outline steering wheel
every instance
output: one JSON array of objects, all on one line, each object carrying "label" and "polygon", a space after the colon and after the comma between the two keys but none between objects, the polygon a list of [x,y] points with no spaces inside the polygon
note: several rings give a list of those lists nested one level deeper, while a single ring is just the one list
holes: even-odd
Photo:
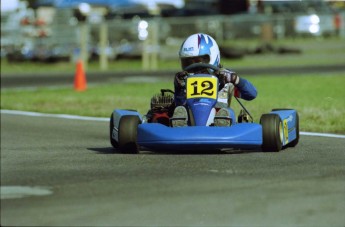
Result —
[{"label": "steering wheel", "polygon": [[217,71],[219,71],[220,68],[211,64],[203,63],[194,63],[190,65],[183,69],[188,72],[189,71],[195,69],[202,68],[211,69]]}]

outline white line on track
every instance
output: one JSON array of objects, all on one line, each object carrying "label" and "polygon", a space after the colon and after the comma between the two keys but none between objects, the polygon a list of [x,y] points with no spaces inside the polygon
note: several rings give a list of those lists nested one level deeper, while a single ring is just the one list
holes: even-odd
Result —
[{"label": "white line on track", "polygon": [[[0,110],[1,114],[21,115],[27,116],[42,117],[50,117],[68,119],[78,120],[95,121],[100,121],[105,122],[109,121],[109,118],[93,117],[80,116],[76,115],[60,114],[52,114],[33,112],[24,111],[12,110]],[[340,138],[345,138],[345,135],[334,134],[326,133],[303,132],[300,132],[300,135],[313,136],[325,137]]]},{"label": "white line on track", "polygon": [[76,115],[60,114],[50,114],[44,113],[32,112],[13,110],[1,110],[1,114],[21,115],[27,116],[42,117],[50,117],[68,119],[80,120],[93,121],[109,121],[109,118],[92,117],[80,116]]},{"label": "white line on track", "polygon": [[300,132],[300,135],[313,136],[327,137],[340,138],[345,138],[345,135],[335,134],[326,133],[322,133],[306,132]]}]

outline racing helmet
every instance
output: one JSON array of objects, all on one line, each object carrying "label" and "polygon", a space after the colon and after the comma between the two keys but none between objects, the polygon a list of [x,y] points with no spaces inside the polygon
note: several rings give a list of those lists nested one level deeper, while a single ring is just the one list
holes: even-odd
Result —
[{"label": "racing helmet", "polygon": [[179,57],[181,61],[181,65],[183,70],[188,66],[194,63],[198,63],[200,62],[210,64],[219,67],[220,61],[220,53],[219,48],[215,40],[210,36],[206,34],[201,33],[197,33],[190,36],[182,43],[179,53]]}]

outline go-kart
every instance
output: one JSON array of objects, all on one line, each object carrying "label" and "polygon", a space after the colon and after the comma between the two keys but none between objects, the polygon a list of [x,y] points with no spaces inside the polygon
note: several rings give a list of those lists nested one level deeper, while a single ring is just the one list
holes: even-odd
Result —
[{"label": "go-kart", "polygon": [[[162,89],[160,94],[153,96],[151,100],[151,107],[147,114],[142,116],[140,113],[134,110],[116,109],[112,112],[110,119],[110,141],[113,147],[124,153],[137,153],[142,149],[146,149],[155,151],[182,150],[208,150],[237,149],[246,150],[250,149],[261,150],[267,152],[277,152],[287,147],[293,147],[297,145],[299,140],[299,117],[297,111],[293,109],[274,109],[269,113],[263,114],[260,119],[260,123],[254,123],[252,116],[239,100],[235,97],[243,109],[237,119],[235,114],[225,100],[231,97],[231,93],[224,95],[224,88],[222,94],[218,90],[218,78],[210,74],[198,73],[196,74],[189,74],[186,80],[186,108],[189,114],[189,119],[188,126],[184,127],[172,127],[171,120],[171,108],[174,102],[173,91],[166,89]],[[213,121],[215,117],[215,110],[221,101],[225,104],[230,113],[231,125],[226,127],[214,126]],[[219,68],[212,65],[201,63],[195,63],[186,68],[186,71],[203,68],[214,70],[219,70]]]}]

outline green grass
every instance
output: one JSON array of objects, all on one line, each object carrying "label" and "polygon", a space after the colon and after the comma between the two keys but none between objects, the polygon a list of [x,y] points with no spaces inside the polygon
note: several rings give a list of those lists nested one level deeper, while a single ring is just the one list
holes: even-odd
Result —
[{"label": "green grass", "polygon": [[[273,108],[293,108],[298,110],[300,117],[300,126],[302,131],[307,131],[337,133],[345,134],[345,91],[343,87],[345,83],[345,76],[341,73],[331,73],[333,74],[294,75],[274,77],[276,76],[267,76],[247,77],[258,89],[258,96],[255,100],[243,102],[253,116],[255,121],[258,122],[262,113],[267,113]],[[90,116],[109,117],[113,109],[118,108],[124,108],[137,109],[141,114],[145,114],[149,107],[149,102],[152,95],[158,93],[161,88],[173,88],[172,82],[161,81],[153,83],[135,83],[119,84],[97,85],[90,86],[85,92],[76,92],[71,88],[45,88],[26,90],[1,90],[1,109],[7,109],[31,111],[50,113],[63,113]],[[233,99],[233,107],[238,114],[239,106]]]}]

